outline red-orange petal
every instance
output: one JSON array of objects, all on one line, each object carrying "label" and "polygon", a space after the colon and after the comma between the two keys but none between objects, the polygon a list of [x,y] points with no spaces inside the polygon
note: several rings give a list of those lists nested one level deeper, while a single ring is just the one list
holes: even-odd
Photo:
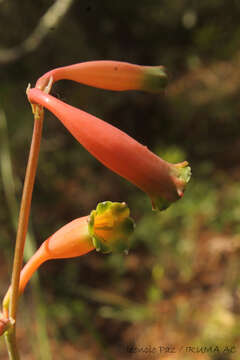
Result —
[{"label": "red-orange petal", "polygon": [[162,89],[166,87],[167,81],[167,75],[163,66],[144,66],[128,63],[127,62],[113,61],[107,60],[109,61],[90,61],[67,66],[54,69],[48,72],[37,80],[36,87],[42,90],[51,76],[54,82],[65,79],[75,81],[87,85],[108,90],[120,91],[133,90],[140,90],[157,93],[162,91]]},{"label": "red-orange petal", "polygon": [[179,191],[183,191],[186,184],[185,180],[181,178],[182,170],[181,166],[176,166],[165,161],[151,152],[147,147],[142,145],[122,131],[100,119],[61,101],[50,95],[45,94],[37,89],[30,89],[28,95],[30,102],[36,103],[45,107],[53,113],[64,125],[71,133],[89,152],[110,169],[133,183],[144,191],[151,197],[156,208],[166,208],[170,203],[179,199]]}]

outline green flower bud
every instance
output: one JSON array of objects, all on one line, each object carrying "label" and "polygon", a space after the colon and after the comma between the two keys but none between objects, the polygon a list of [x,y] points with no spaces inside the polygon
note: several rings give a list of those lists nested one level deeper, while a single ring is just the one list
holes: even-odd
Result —
[{"label": "green flower bud", "polygon": [[108,253],[114,251],[119,251],[117,252],[125,251],[127,252],[129,248],[129,236],[133,233],[134,227],[134,221],[129,217],[130,211],[126,203],[122,203],[106,201],[98,204],[97,208],[91,212],[88,226],[89,230],[89,234],[92,238],[93,243],[97,251],[100,251],[104,253]]}]

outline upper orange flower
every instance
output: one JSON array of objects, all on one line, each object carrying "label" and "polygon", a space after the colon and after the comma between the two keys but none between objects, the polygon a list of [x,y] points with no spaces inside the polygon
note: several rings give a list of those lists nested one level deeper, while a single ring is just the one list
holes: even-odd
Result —
[{"label": "upper orange flower", "polygon": [[108,90],[122,91],[131,90],[140,90],[157,93],[162,91],[166,87],[167,81],[167,77],[165,69],[163,66],[144,66],[132,64],[126,62],[114,61],[89,61],[68,66],[56,68],[48,72],[37,80],[36,87],[42,90],[47,83],[50,77],[52,77],[53,82],[64,79],[71,80],[91,86]]}]

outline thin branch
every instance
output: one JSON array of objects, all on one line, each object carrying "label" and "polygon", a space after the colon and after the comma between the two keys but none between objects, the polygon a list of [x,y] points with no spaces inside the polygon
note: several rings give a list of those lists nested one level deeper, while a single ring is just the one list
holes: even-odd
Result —
[{"label": "thin branch", "polygon": [[[19,291],[20,274],[22,266],[24,248],[28,225],[31,205],[32,195],[35,179],[38,161],[41,140],[44,115],[44,111],[42,107],[34,106],[34,126],[31,145],[24,183],[20,209],[18,221],[18,225],[15,248],[13,266],[11,284],[11,291],[8,291],[3,301],[3,309],[4,314],[8,315],[8,307],[9,309],[9,318],[12,324],[12,325],[5,334],[6,343],[10,360],[20,360],[16,342],[16,319]],[[52,77],[44,90],[47,92],[51,91]]]},{"label": "thin branch", "polygon": [[0,48],[0,63],[8,63],[17,60],[25,55],[30,52],[34,51],[41,43],[51,30],[52,28],[56,27],[69,9],[72,4],[74,0],[56,0],[54,3],[40,19],[36,27],[32,33],[28,37],[28,38],[18,45],[9,49]]},{"label": "thin branch", "polygon": [[[3,188],[9,213],[13,228],[17,231],[18,213],[19,207],[15,192],[15,178],[13,172],[13,168],[10,150],[6,115],[0,104],[0,177],[2,178]],[[46,308],[42,298],[42,294],[38,276],[32,277],[33,290],[33,294],[36,304],[36,318],[41,319],[36,323],[37,331],[37,346],[34,345],[34,351],[37,352],[39,359],[50,360],[52,359],[48,338],[46,320]],[[29,229],[26,240],[24,255],[24,258],[27,262],[36,250],[36,242],[32,230]],[[10,337],[6,334],[7,345]],[[0,318],[0,326],[1,324],[1,316]],[[11,351],[10,347],[9,351]]]},{"label": "thin branch", "polygon": [[40,145],[42,131],[43,117],[43,110],[42,110],[39,117],[35,117],[35,120],[33,134],[28,163],[24,185],[19,217],[15,252],[13,268],[12,280],[11,287],[12,285],[12,290],[10,298],[10,307],[9,312],[10,318],[16,319],[17,304],[18,298],[18,293],[20,273],[22,266],[23,254],[27,230],[33,189],[38,160]]}]

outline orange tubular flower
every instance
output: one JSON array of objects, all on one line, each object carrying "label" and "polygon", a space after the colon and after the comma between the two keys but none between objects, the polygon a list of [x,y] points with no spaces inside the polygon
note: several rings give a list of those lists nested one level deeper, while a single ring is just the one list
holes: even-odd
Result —
[{"label": "orange tubular flower", "polygon": [[[98,204],[97,208],[91,212],[90,216],[81,217],[72,221],[61,228],[46,240],[42,244],[40,247],[30,259],[21,271],[20,279],[19,292],[23,292],[28,281],[41,264],[50,259],[79,257],[95,249],[104,253],[108,253],[112,251],[128,251],[129,247],[129,238],[132,234],[134,229],[134,221],[129,217],[130,212],[125,202],[121,203],[107,201],[102,203]],[[9,300],[10,288],[5,297],[3,304],[6,319]],[[0,317],[0,333],[5,324],[4,319]]]},{"label": "orange tubular flower", "polygon": [[48,72],[37,80],[36,87],[42,90],[51,76],[54,82],[64,79],[75,81],[87,85],[108,90],[122,91],[131,90],[140,90],[157,93],[167,86],[167,75],[163,66],[143,66],[117,61],[90,61],[54,69]]},{"label": "orange tubular flower", "polygon": [[44,93],[38,89],[29,89],[27,94],[30,102],[36,104],[42,105],[54,114],[80,143],[94,156],[107,167],[121,176],[127,179],[133,183],[148,194],[152,200],[153,208],[161,210],[167,208],[173,202],[182,197],[186,184],[189,180],[191,172],[187,162],[176,164],[170,164],[154,154],[145,147],[139,143],[122,131],[98,118],[63,102],[50,95]]}]

